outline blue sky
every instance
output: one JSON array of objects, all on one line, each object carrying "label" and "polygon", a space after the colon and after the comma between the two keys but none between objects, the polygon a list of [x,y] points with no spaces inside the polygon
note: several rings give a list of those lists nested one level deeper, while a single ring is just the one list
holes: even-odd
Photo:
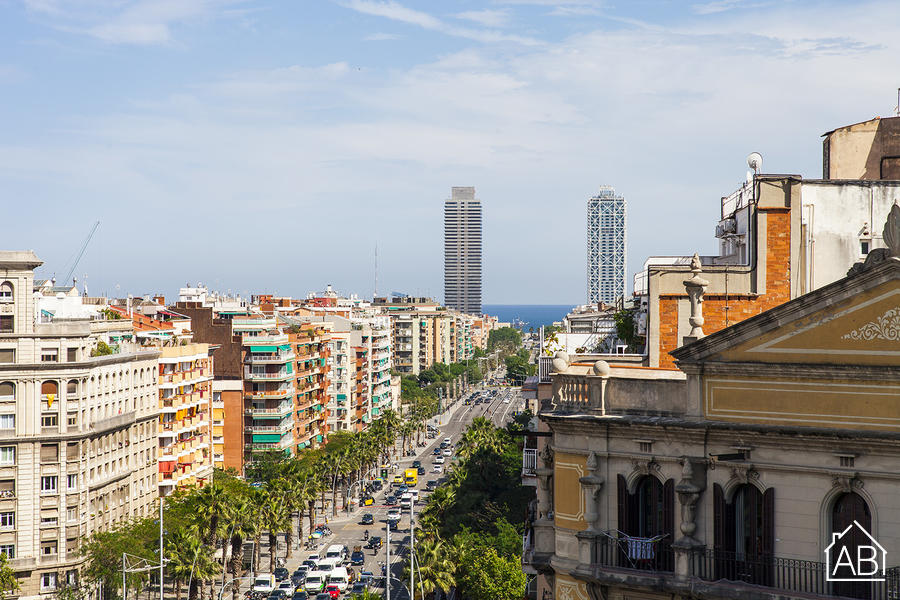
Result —
[{"label": "blue sky", "polygon": [[712,253],[720,197],[734,191],[745,175],[747,153],[762,152],[765,171],[821,177],[821,134],[831,128],[891,113],[896,102],[900,6],[891,2],[644,1],[562,0],[431,1],[47,0],[0,0],[0,186],[4,199],[3,249],[33,249],[45,262],[42,275],[62,274],[95,220],[103,222],[77,270],[94,294],[173,293],[186,282],[202,281],[215,289],[300,295],[330,283],[344,293],[372,294],[374,246],[379,247],[379,290],[442,296],[441,204],[452,185],[475,185],[485,210],[484,301],[498,303],[579,303],[585,298],[585,200],[602,184],[614,185],[628,200],[628,279],[648,255]]}]

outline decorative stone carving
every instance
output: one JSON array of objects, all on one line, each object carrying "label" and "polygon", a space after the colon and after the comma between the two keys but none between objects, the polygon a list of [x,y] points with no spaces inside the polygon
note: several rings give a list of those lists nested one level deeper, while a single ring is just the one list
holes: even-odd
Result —
[{"label": "decorative stone carving", "polygon": [[600,530],[599,521],[600,513],[598,506],[602,497],[602,489],[605,482],[603,478],[598,475],[599,467],[599,460],[596,452],[591,452],[586,462],[587,475],[579,478],[581,484],[585,495],[585,519],[588,524],[588,531],[591,532]]},{"label": "decorative stone carving", "polygon": [[890,259],[900,259],[900,208],[896,201],[889,212],[883,231],[883,239],[887,247],[871,250],[866,257],[865,262],[857,262],[848,270],[847,275],[852,276],[861,272],[868,270],[878,264]]},{"label": "decorative stone carving", "polygon": [[610,373],[610,367],[607,361],[599,360],[594,363],[593,368],[594,374],[603,377],[608,377]]},{"label": "decorative stone carving", "polygon": [[552,367],[552,371],[558,373],[565,372],[569,366],[570,362],[569,357],[567,353],[563,351],[558,351],[555,355],[551,362]]},{"label": "decorative stone carving", "polygon": [[832,482],[833,487],[838,489],[846,493],[852,492],[856,489],[862,489],[864,486],[864,482],[859,478],[857,472],[850,476],[839,474],[833,475]]},{"label": "decorative stone carving", "polygon": [[660,471],[660,465],[655,459],[651,458],[647,460],[632,459],[632,463],[634,472],[639,475],[648,475]]},{"label": "decorative stone carving", "polygon": [[735,465],[731,467],[732,479],[735,480],[741,484],[745,484],[759,479],[759,474],[752,464],[746,465]]},{"label": "decorative stone carving", "polygon": [[554,452],[550,444],[546,444],[542,450],[539,455],[543,463],[543,466],[547,468],[552,468],[553,464],[554,456]]},{"label": "decorative stone carving", "polygon": [[692,277],[683,282],[689,298],[691,306],[691,314],[689,321],[692,328],[685,341],[693,341],[705,337],[702,327],[704,320],[702,311],[703,295],[710,282],[700,277],[701,269],[701,262],[698,254],[696,252],[691,259],[691,269]]},{"label": "decorative stone carving", "polygon": [[696,520],[696,507],[702,493],[706,487],[706,473],[707,461],[701,458],[683,457],[681,462],[682,466],[682,475],[674,490],[678,496],[681,507],[681,520],[680,529],[683,535],[676,543],[679,547],[695,547],[704,545],[693,536],[697,529]]},{"label": "decorative stone carving", "polygon": [[870,341],[875,340],[900,341],[900,306],[888,310],[874,321],[866,323],[858,328],[843,335],[841,339],[850,340],[855,340]]}]

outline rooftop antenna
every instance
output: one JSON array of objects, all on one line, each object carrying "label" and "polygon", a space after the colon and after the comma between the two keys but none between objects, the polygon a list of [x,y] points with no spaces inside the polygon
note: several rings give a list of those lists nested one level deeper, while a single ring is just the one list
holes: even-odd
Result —
[{"label": "rooftop antenna", "polygon": [[378,246],[376,241],[375,247],[374,260],[374,284],[373,299],[378,296]]},{"label": "rooftop antenna", "polygon": [[900,88],[898,88],[897,93],[897,98],[898,100],[897,105],[894,109],[894,112],[895,116],[900,116]]}]

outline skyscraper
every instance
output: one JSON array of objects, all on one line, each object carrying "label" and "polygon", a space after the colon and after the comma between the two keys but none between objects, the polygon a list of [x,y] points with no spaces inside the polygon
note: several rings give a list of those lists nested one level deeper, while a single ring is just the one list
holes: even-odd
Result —
[{"label": "skyscraper", "polygon": [[475,199],[475,187],[451,187],[451,199],[445,200],[444,211],[444,242],[445,246],[444,267],[444,300],[447,307],[471,314],[481,314],[482,302],[481,290],[482,280],[482,212],[480,200]]},{"label": "skyscraper", "polygon": [[601,186],[598,195],[591,197],[587,203],[587,253],[588,303],[602,302],[612,304],[625,295],[626,207],[625,198],[616,194],[612,186]]}]

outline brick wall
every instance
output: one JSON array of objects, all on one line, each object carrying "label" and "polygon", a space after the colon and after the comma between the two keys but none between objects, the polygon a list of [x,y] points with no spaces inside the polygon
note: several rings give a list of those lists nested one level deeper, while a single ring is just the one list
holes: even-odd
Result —
[{"label": "brick wall", "polygon": [[[766,293],[758,296],[725,296],[720,290],[704,295],[703,310],[704,321],[703,332],[708,335],[763,312],[788,301],[791,297],[790,242],[790,209],[778,210],[761,210],[760,214],[766,214]],[[678,318],[684,319],[686,325],[689,314],[678,315],[677,306],[678,298],[687,298],[687,294],[660,296],[659,305],[659,324],[660,345],[659,366],[663,368],[674,368],[675,364],[669,352],[680,346],[682,341],[678,337]]]}]

